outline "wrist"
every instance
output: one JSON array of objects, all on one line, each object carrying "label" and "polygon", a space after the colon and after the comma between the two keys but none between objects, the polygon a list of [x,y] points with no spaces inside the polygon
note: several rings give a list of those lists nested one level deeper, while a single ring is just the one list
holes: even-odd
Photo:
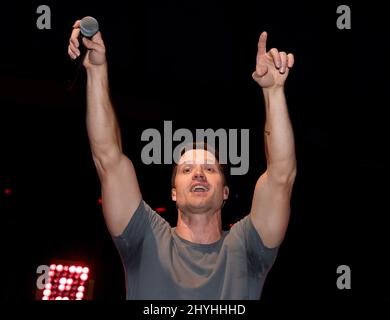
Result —
[{"label": "wrist", "polygon": [[106,62],[100,65],[89,65],[85,67],[88,77],[95,77],[106,76],[107,74],[107,64]]},{"label": "wrist", "polygon": [[275,86],[271,87],[263,88],[262,89],[264,96],[273,96],[284,95],[284,85],[280,85],[282,86]]},{"label": "wrist", "polygon": [[266,110],[267,110],[272,106],[270,105],[274,105],[278,106],[283,105],[286,103],[285,99],[284,86],[279,86],[281,87],[263,88],[263,93],[265,104]]}]

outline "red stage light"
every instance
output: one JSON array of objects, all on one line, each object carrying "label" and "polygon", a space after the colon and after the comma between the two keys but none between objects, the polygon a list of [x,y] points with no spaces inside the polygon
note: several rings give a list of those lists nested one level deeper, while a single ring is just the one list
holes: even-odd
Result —
[{"label": "red stage light", "polygon": [[92,287],[93,281],[89,279],[89,275],[90,269],[84,265],[80,264],[65,264],[67,263],[57,264],[50,264],[49,278],[43,289],[37,291],[37,299],[44,300],[80,300],[91,299],[92,296],[90,291]]},{"label": "red stage light", "polygon": [[84,273],[82,275],[81,273],[80,279],[84,281],[86,281],[88,279],[88,275]]},{"label": "red stage light", "polygon": [[92,296],[90,291],[92,290],[93,280],[90,280],[90,270],[87,266],[80,264],[69,264],[62,262],[61,264],[55,263],[50,264],[49,278],[46,283],[43,289],[37,291],[37,295],[36,298],[42,300],[80,300],[91,299]]},{"label": "red stage light", "polygon": [[154,210],[158,213],[163,213],[167,211],[168,210],[164,207],[158,207]]},{"label": "red stage light", "polygon": [[11,195],[12,191],[12,189],[10,188],[6,188],[5,190],[4,188],[4,193],[7,195]]}]

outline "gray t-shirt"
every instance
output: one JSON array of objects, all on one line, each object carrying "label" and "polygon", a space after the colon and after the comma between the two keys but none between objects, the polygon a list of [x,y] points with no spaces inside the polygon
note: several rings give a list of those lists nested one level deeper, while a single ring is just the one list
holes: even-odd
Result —
[{"label": "gray t-shirt", "polygon": [[142,200],[139,206],[121,236],[112,238],[119,252],[125,269],[126,289],[126,299],[186,299],[190,300],[201,299],[227,299],[259,299],[267,273],[275,261],[278,248],[266,248],[248,216],[233,225],[230,231],[224,231],[220,240],[211,244],[196,244],[179,237],[174,228],[170,227],[169,223],[154,211]]}]

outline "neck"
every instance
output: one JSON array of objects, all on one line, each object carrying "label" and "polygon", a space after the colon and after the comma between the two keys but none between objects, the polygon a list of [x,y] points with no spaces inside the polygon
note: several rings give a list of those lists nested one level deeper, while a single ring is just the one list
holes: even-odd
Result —
[{"label": "neck", "polygon": [[201,214],[196,214],[183,212],[181,209],[178,209],[178,220],[176,228],[176,233],[182,238],[186,240],[194,243],[203,244],[209,244],[213,243],[217,241],[221,238],[222,234],[221,210],[209,213]]}]

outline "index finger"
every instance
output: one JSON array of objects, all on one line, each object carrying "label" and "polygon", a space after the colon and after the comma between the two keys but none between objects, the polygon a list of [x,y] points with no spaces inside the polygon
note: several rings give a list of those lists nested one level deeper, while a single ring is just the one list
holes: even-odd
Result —
[{"label": "index finger", "polygon": [[80,21],[82,20],[76,20],[76,21],[73,26],[73,28],[79,28],[80,26]]},{"label": "index finger", "polygon": [[266,54],[266,48],[267,36],[267,32],[265,31],[261,33],[258,44],[258,53],[261,55]]},{"label": "index finger", "polygon": [[71,35],[70,40],[76,48],[79,46],[78,35],[79,37],[80,29],[78,28],[74,28],[72,31]]}]

